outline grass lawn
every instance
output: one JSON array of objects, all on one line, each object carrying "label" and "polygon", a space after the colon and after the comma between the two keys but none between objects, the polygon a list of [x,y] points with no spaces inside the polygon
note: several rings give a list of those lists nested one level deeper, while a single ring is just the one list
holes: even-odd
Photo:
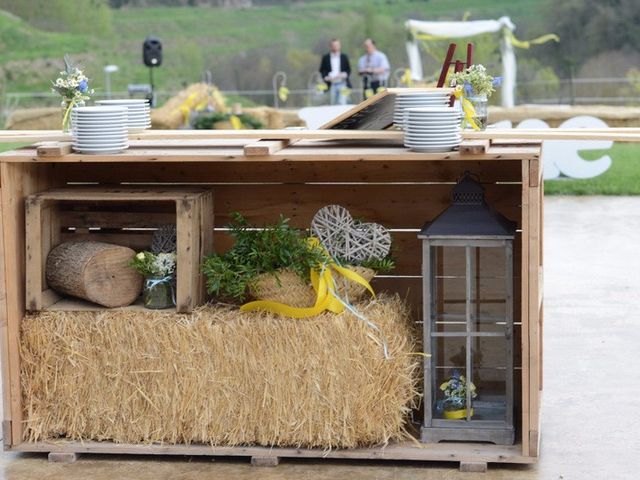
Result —
[{"label": "grass lawn", "polygon": [[[615,143],[611,150],[591,151],[582,155],[586,160],[595,159],[607,153],[612,159],[612,165],[609,170],[602,175],[592,179],[582,179],[578,180],[570,179],[549,180],[545,181],[545,195],[640,195],[640,144],[630,143]],[[0,152],[17,148],[27,145],[23,143],[0,143]]]},{"label": "grass lawn", "polygon": [[595,150],[587,152],[581,155],[585,160],[595,159],[605,154],[609,155],[612,159],[612,164],[608,171],[601,175],[592,179],[562,179],[545,181],[545,194],[550,195],[640,195],[640,144],[634,143],[615,143],[610,150]]}]

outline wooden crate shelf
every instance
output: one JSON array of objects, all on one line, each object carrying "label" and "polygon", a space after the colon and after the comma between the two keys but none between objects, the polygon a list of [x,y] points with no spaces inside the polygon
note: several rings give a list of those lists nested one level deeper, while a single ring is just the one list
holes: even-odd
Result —
[{"label": "wooden crate shelf", "polygon": [[[177,233],[177,263],[176,312],[189,312],[205,299],[205,285],[200,269],[202,256],[212,252],[213,212],[213,194],[209,189],[195,188],[153,188],[84,186],[53,189],[31,195],[25,199],[26,257],[26,310],[33,311],[45,309],[55,305],[65,304],[65,300],[47,287],[44,268],[49,251],[63,241],[76,240],[92,240],[123,245],[139,250],[150,248],[152,232],[161,225],[175,224]],[[88,302],[75,303],[76,307]]]}]

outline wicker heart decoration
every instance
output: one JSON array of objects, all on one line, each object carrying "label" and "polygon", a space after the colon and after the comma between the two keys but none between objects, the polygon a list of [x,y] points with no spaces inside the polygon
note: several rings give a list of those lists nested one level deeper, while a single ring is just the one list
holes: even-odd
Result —
[{"label": "wicker heart decoration", "polygon": [[391,235],[385,227],[376,223],[361,223],[354,221],[351,215],[347,209],[338,205],[329,205],[319,210],[315,215],[311,224],[312,233],[318,238],[332,256],[350,262],[359,262],[370,258],[383,259],[389,254],[391,243]]}]

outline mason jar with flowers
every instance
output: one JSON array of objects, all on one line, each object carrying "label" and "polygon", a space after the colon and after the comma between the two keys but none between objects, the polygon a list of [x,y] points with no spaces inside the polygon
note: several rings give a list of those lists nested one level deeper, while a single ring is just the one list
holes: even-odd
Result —
[{"label": "mason jar with flowers", "polygon": [[71,116],[71,112],[74,107],[80,107],[85,105],[85,101],[89,100],[94,93],[94,90],[89,88],[89,80],[84,74],[82,70],[72,65],[67,55],[64,56],[65,70],[60,72],[60,76],[53,83],[51,92],[59,94],[62,98],[61,104],[62,112],[62,129],[66,132],[70,131]]},{"label": "mason jar with flowers", "polygon": [[451,79],[451,85],[454,89],[454,95],[461,103],[463,111],[464,125],[468,125],[477,130],[482,130],[486,129],[488,122],[488,100],[495,91],[495,88],[501,84],[501,77],[494,77],[488,74],[487,70],[483,65],[477,64],[470,67],[460,72],[452,74]]},{"label": "mason jar with flowers", "polygon": [[175,287],[176,253],[161,253],[155,254],[147,251],[143,251],[134,256],[129,265],[144,277],[143,290],[143,302],[145,307],[151,309],[163,309],[175,307],[176,303]]},{"label": "mason jar with flowers", "polygon": [[[442,411],[445,419],[462,419],[466,418],[467,412],[467,381],[465,376],[461,374],[458,370],[454,370],[451,377],[439,386],[445,397],[438,402],[438,409]],[[469,388],[472,399],[477,397],[476,388],[474,384],[470,381]],[[472,407],[469,414],[473,416],[474,412]]]}]

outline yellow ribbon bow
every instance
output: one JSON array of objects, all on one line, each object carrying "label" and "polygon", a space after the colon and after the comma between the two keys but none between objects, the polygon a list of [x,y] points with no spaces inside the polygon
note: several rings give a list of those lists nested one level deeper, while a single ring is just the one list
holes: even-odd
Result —
[{"label": "yellow ribbon bow", "polygon": [[407,87],[411,86],[413,82],[410,68],[405,68],[404,72],[400,80],[402,84],[406,85]]},{"label": "yellow ribbon bow", "polygon": [[328,90],[326,83],[317,83],[316,86],[316,91],[320,93],[324,92]]},{"label": "yellow ribbon bow", "polygon": [[235,115],[230,115],[229,120],[234,130],[239,130],[243,128],[243,126],[242,122],[239,117]]},{"label": "yellow ribbon bow", "polygon": [[477,124],[475,120],[476,114],[475,109],[471,101],[467,98],[464,95],[462,87],[459,87],[454,90],[454,95],[456,99],[460,100],[466,122],[475,130],[480,130],[480,128]]},{"label": "yellow ribbon bow", "polygon": [[[338,265],[332,260],[325,264],[311,269],[310,273],[312,285],[316,294],[315,304],[311,307],[296,307],[269,300],[259,300],[246,303],[240,307],[240,311],[262,310],[283,315],[294,318],[306,318],[318,315],[326,310],[335,313],[340,313],[344,311],[345,305],[337,296],[335,290],[335,281],[331,271],[363,286],[375,297],[375,293],[369,283],[357,273]],[[310,248],[321,246],[319,239],[312,237],[309,241]]]}]

